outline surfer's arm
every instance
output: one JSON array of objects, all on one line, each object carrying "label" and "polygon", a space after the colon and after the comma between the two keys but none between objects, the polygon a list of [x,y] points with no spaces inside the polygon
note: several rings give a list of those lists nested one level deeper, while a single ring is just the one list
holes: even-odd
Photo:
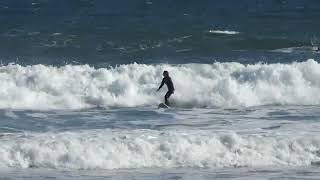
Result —
[{"label": "surfer's arm", "polygon": [[165,81],[164,77],[163,79],[160,86],[159,87],[157,91],[159,91],[162,87],[164,84],[164,79]]}]

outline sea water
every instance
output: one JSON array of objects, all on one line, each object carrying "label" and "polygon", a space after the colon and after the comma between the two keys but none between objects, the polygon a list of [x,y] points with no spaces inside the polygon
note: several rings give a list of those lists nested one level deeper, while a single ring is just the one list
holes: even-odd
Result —
[{"label": "sea water", "polygon": [[[22,2],[15,0],[4,0],[0,5],[0,60],[0,179],[320,179],[320,149],[320,54],[312,48],[317,45],[320,28],[320,3],[316,1],[230,1],[133,1],[123,0],[111,2],[99,0],[63,1],[28,0]],[[175,86],[175,92],[169,99],[172,105],[167,109],[158,109],[158,104],[164,101],[163,97],[167,90],[165,86],[157,93],[164,69],[169,72]]]}]

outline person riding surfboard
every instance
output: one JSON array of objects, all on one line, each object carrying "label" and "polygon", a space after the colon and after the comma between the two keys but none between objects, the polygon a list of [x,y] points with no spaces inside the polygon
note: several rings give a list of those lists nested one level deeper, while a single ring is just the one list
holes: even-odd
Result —
[{"label": "person riding surfboard", "polygon": [[163,73],[163,77],[164,77],[161,83],[161,84],[158,89],[157,92],[161,89],[164,84],[166,84],[168,89],[167,94],[166,92],[164,99],[165,97],[165,104],[169,106],[170,104],[168,100],[171,95],[174,94],[174,89],[175,91],[174,87],[171,77],[169,75],[168,71],[164,71]]}]

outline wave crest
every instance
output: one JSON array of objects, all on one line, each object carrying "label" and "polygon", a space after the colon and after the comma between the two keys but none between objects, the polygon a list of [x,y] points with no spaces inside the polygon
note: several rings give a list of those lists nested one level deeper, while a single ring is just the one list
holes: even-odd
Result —
[{"label": "wave crest", "polygon": [[222,30],[210,30],[207,32],[215,34],[219,34],[234,35],[239,34],[241,33],[236,31]]}]

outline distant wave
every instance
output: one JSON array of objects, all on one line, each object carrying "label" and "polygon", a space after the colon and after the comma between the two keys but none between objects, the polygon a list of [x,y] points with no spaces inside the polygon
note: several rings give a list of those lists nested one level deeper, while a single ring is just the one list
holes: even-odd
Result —
[{"label": "distant wave", "polygon": [[252,106],[273,104],[296,105],[320,105],[320,99],[320,64],[311,59],[304,62],[297,62],[289,64],[261,64],[245,65],[237,63],[190,64],[178,65],[161,64],[157,65],[134,64],[122,65],[116,67],[96,69],[87,65],[69,65],[58,67],[39,65],[24,66],[18,65],[9,65],[0,67],[0,79],[1,83],[0,94],[0,108],[5,109],[75,109],[99,107],[122,107],[155,106],[162,101],[165,93],[166,87],[156,94],[156,90],[162,79],[162,70],[169,70],[177,90],[170,100],[178,107],[199,107]]},{"label": "distant wave", "polygon": [[221,30],[210,30],[207,32],[215,34],[222,34],[233,35],[241,33],[236,31]]},{"label": "distant wave", "polygon": [[165,168],[177,168],[181,167],[204,168],[229,167],[294,166],[304,166],[319,163],[320,159],[319,155],[320,141],[319,136],[281,136],[273,137],[254,135],[239,135],[234,132],[218,134],[212,132],[200,131],[186,131],[182,132],[176,131],[167,131],[141,130],[127,131],[123,130],[119,131],[103,130],[98,131],[90,130],[91,131],[74,132],[31,134],[11,134],[1,136],[0,152],[0,168],[40,168],[69,169],[110,169],[133,168],[152,168],[156,167]]},{"label": "distant wave", "polygon": [[296,47],[282,48],[269,51],[271,52],[286,53],[305,53],[307,52],[312,53],[317,52],[317,48],[319,47],[304,46],[300,46],[302,47]]}]

